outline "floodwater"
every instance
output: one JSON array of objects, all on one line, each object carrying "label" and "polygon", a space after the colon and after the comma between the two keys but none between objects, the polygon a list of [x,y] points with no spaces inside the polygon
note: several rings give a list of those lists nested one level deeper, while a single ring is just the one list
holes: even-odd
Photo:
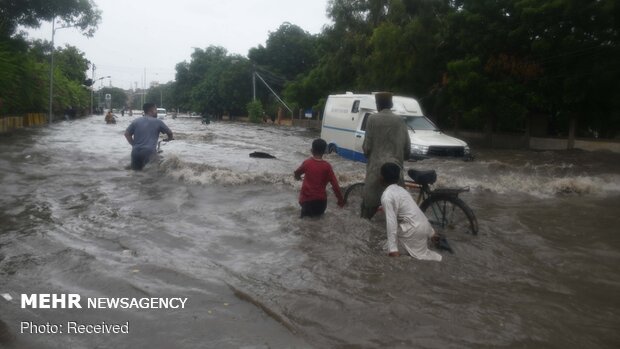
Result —
[{"label": "floodwater", "polygon": [[[461,195],[477,215],[481,232],[476,236],[450,236],[455,254],[445,254],[441,263],[386,257],[383,248],[385,233],[380,216],[373,223],[362,220],[348,209],[339,209],[331,195],[327,213],[321,220],[300,220],[297,196],[300,186],[291,173],[307,156],[316,132],[292,128],[226,123],[201,124],[199,119],[166,119],[177,139],[163,146],[163,159],[141,172],[128,171],[130,147],[122,135],[131,118],[122,117],[117,125],[104,125],[102,115],[0,137],[0,294],[10,294],[12,301],[0,296],[0,347],[17,348],[477,348],[617,348],[620,344],[620,156],[608,153],[477,150],[474,162],[431,160],[406,164],[410,168],[438,170],[438,186],[470,186],[471,192]],[[185,309],[21,309],[21,293],[77,293],[83,297],[188,297]],[[84,324],[129,322],[129,334],[20,334],[21,321],[56,324],[74,321]],[[362,180],[365,167],[332,154],[328,156],[343,186]],[[274,154],[278,159],[253,159],[247,155],[255,150]]]}]

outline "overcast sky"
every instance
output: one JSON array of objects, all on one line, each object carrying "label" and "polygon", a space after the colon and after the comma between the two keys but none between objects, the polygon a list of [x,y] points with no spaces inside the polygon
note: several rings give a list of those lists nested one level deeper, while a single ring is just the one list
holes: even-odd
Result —
[{"label": "overcast sky", "polygon": [[[80,35],[78,30],[71,28],[57,30],[55,38],[55,46],[73,45],[85,53],[86,58],[96,65],[95,78],[110,75],[113,86],[129,89],[136,81],[141,88],[145,69],[147,82],[156,81],[163,83],[174,79],[175,64],[189,59],[194,47],[204,48],[213,45],[223,46],[231,53],[237,53],[246,56],[249,49],[265,43],[270,31],[274,31],[284,22],[290,22],[313,34],[317,34],[328,21],[326,14],[327,0],[156,0],[95,0],[102,13],[102,20],[93,38],[87,38]],[[51,40],[51,23],[44,23],[41,28],[28,31],[31,38]],[[103,83],[108,86],[108,79],[97,83],[97,88]]]}]

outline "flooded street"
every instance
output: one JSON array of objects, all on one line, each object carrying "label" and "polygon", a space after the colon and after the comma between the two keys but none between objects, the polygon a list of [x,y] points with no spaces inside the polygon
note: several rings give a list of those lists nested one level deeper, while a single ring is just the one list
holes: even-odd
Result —
[{"label": "flooded street", "polygon": [[[140,173],[128,170],[131,149],[122,135],[132,118],[123,116],[116,125],[104,125],[103,115],[0,136],[0,294],[11,294],[12,302],[0,297],[0,347],[30,348],[475,348],[496,347],[519,348],[617,348],[620,342],[620,155],[608,153],[477,150],[474,162],[434,160],[406,164],[408,168],[438,170],[438,186],[469,186],[472,191],[461,196],[476,213],[480,227],[479,236],[450,236],[455,255],[445,254],[442,263],[424,262],[405,257],[388,259],[383,250],[386,230],[380,218],[368,223],[347,209],[338,209],[330,189],[327,214],[320,220],[300,220],[297,196],[301,183],[294,180],[292,172],[309,154],[311,141],[320,134],[302,129],[230,123],[201,124],[199,119],[181,118],[164,120],[175,134],[175,141],[163,145],[163,158]],[[21,309],[19,295],[23,293],[77,293],[85,297],[188,297],[186,308],[173,310]],[[21,321],[37,322],[130,323],[130,334],[120,335],[19,334]],[[330,153],[327,157],[343,186],[363,180],[365,167]],[[254,151],[268,152],[278,159],[253,159],[247,155]]]}]

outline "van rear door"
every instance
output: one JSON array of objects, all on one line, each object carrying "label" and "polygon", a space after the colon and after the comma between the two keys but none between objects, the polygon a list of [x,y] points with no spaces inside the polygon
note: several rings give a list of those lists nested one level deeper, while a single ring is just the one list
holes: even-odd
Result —
[{"label": "van rear door", "polygon": [[367,112],[363,113],[363,117],[361,118],[356,130],[355,135],[355,152],[361,154],[359,159],[355,160],[362,161],[367,161],[363,155],[363,144],[365,136],[365,132],[368,119],[371,113]]}]

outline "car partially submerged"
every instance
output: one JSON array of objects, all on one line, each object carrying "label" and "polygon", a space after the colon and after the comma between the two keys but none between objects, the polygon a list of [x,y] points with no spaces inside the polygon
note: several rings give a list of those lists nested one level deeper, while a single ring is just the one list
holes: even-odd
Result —
[{"label": "car partially submerged", "polygon": [[[349,92],[341,95],[330,95],[327,100],[324,112],[321,137],[327,141],[329,152],[335,152],[344,157],[356,161],[366,162],[362,147],[365,136],[367,122],[370,115],[377,112],[374,94],[354,94]],[[417,101],[411,97],[394,96],[392,111],[403,118],[409,130],[409,135],[411,142],[411,153],[410,158],[416,160],[431,157],[449,157],[467,159],[471,159],[470,149],[466,142],[443,133],[433,122],[423,115],[422,111]]]},{"label": "car partially submerged", "polygon": [[466,142],[451,136],[445,134],[430,120],[424,116],[404,116],[405,121],[409,129],[409,134],[411,141],[411,157],[415,158],[438,157],[444,156],[449,157],[460,157],[468,159],[471,157],[470,149]]},{"label": "car partially submerged", "polygon": [[163,108],[157,108],[157,118],[164,120],[167,114],[167,110]]}]

